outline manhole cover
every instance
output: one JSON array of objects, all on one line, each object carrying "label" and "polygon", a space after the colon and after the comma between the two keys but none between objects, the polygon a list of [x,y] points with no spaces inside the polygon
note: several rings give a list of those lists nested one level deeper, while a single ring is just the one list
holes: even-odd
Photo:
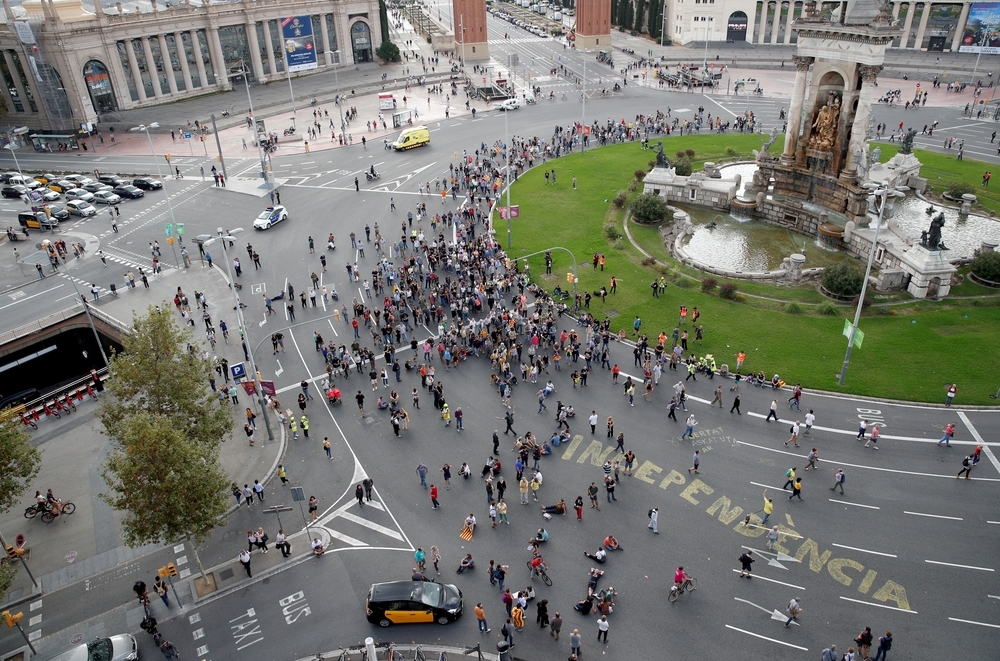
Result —
[{"label": "manhole cover", "polygon": [[227,531],[224,535],[224,540],[226,541],[230,541],[235,538],[239,533],[236,531],[229,530],[231,531]]},{"label": "manhole cover", "polygon": [[234,572],[231,568],[227,568],[220,572],[220,580],[229,580],[234,576]]},{"label": "manhole cover", "polygon": [[359,420],[359,424],[366,426],[372,425],[376,423],[376,419],[372,416],[368,415],[364,415]]},{"label": "manhole cover", "polygon": [[607,317],[612,318],[616,317],[621,315],[617,311],[612,309],[608,309],[605,313]]},{"label": "manhole cover", "polygon": [[71,637],[70,642],[71,645],[76,645],[82,642],[84,638],[84,634],[80,633],[76,633]]},{"label": "manhole cover", "polygon": [[79,553],[75,551],[71,551],[64,556],[64,558],[68,563],[72,563],[76,558],[78,554]]}]

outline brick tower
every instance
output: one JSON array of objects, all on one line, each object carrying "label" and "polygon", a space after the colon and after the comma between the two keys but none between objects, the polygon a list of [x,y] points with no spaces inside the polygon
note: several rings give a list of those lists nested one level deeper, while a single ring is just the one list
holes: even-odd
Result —
[{"label": "brick tower", "polygon": [[611,0],[578,0],[576,8],[576,39],[575,44],[577,49],[610,49],[611,44],[610,33]]},{"label": "brick tower", "polygon": [[456,52],[459,57],[467,61],[482,61],[490,59],[488,46],[487,25],[487,16],[485,0],[453,0],[453,20],[455,35]]}]

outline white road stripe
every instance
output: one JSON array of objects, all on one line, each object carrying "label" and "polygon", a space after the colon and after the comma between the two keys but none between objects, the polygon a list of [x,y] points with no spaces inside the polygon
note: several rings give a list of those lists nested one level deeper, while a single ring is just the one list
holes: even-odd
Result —
[{"label": "white road stripe", "polygon": [[880,508],[876,506],[867,505],[849,502],[847,501],[842,501],[830,498],[829,501],[841,504],[854,506],[871,509],[879,510]]},{"label": "white road stripe", "polygon": [[787,492],[788,490],[774,486],[766,484],[753,482],[751,480],[750,484],[770,489],[778,490]]},{"label": "white road stripe", "polygon": [[923,513],[908,511],[904,511],[905,514],[934,518],[937,518],[962,521],[964,518]]},{"label": "white road stripe", "polygon": [[327,529],[327,531],[332,537],[355,547],[368,546],[366,543],[349,536],[333,530]]},{"label": "white road stripe", "polygon": [[898,556],[894,554],[885,553],[854,547],[833,543],[832,545],[837,547],[856,551],[878,555],[888,557],[896,558]]},{"label": "white road stripe", "polygon": [[363,518],[347,512],[339,513],[339,517],[358,524],[403,542],[403,537],[399,532],[372,522]]},{"label": "white road stripe", "polygon": [[775,639],[771,638],[726,624],[726,628],[764,640],[804,651],[808,651],[808,648],[803,647]]},{"label": "white road stripe", "polygon": [[973,566],[929,560],[924,559],[926,563],[959,568],[977,570],[981,571],[994,572],[995,570],[991,568]]},{"label": "white road stripe", "polygon": [[994,628],[1000,628],[1000,624],[993,624],[974,621],[957,618],[949,617],[948,619],[951,621],[959,622],[981,626],[989,627]]},{"label": "white road stripe", "polygon": [[969,430],[972,436],[976,439],[977,443],[981,444],[983,448],[983,452],[1000,473],[1000,462],[994,454],[988,444],[986,444],[983,438],[973,426],[964,412],[960,411],[956,413]]},{"label": "white road stripe", "polygon": [[917,611],[909,610],[866,601],[849,598],[840,595],[840,599],[856,603],[887,609],[908,613],[913,614],[917,614]]},{"label": "white road stripe", "polygon": [[[758,574],[755,574],[755,579],[763,580],[766,581],[801,590],[805,590],[806,588],[792,584],[779,581],[762,576]],[[732,569],[733,572],[739,573],[741,571],[737,569]]]}]

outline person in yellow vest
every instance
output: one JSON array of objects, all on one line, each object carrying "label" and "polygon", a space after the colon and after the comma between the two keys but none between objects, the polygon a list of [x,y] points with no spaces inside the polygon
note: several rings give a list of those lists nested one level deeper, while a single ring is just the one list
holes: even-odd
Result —
[{"label": "person in yellow vest", "polygon": [[301,415],[300,421],[302,428],[303,433],[306,438],[310,437],[309,436],[309,422],[307,416]]},{"label": "person in yellow vest", "polygon": [[451,418],[451,414],[449,405],[445,401],[442,404],[442,412],[441,416],[445,423],[445,427],[450,426]]},{"label": "person in yellow vest", "polygon": [[284,486],[288,481],[286,472],[283,465],[279,465],[278,469],[277,474],[281,481]]},{"label": "person in yellow vest", "polygon": [[289,418],[289,428],[294,441],[298,439],[298,425],[294,416]]}]

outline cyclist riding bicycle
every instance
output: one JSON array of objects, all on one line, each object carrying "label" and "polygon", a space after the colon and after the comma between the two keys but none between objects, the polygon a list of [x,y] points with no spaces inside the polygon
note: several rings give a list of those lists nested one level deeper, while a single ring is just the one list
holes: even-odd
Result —
[{"label": "cyclist riding bicycle", "polygon": [[675,586],[679,589],[683,589],[685,581],[688,579],[683,569],[683,566],[679,566],[675,572],[674,578]]},{"label": "cyclist riding bicycle", "polygon": [[540,555],[536,555],[528,564],[531,569],[531,580],[534,581],[535,576],[538,576],[545,572],[547,568],[544,561]]}]

